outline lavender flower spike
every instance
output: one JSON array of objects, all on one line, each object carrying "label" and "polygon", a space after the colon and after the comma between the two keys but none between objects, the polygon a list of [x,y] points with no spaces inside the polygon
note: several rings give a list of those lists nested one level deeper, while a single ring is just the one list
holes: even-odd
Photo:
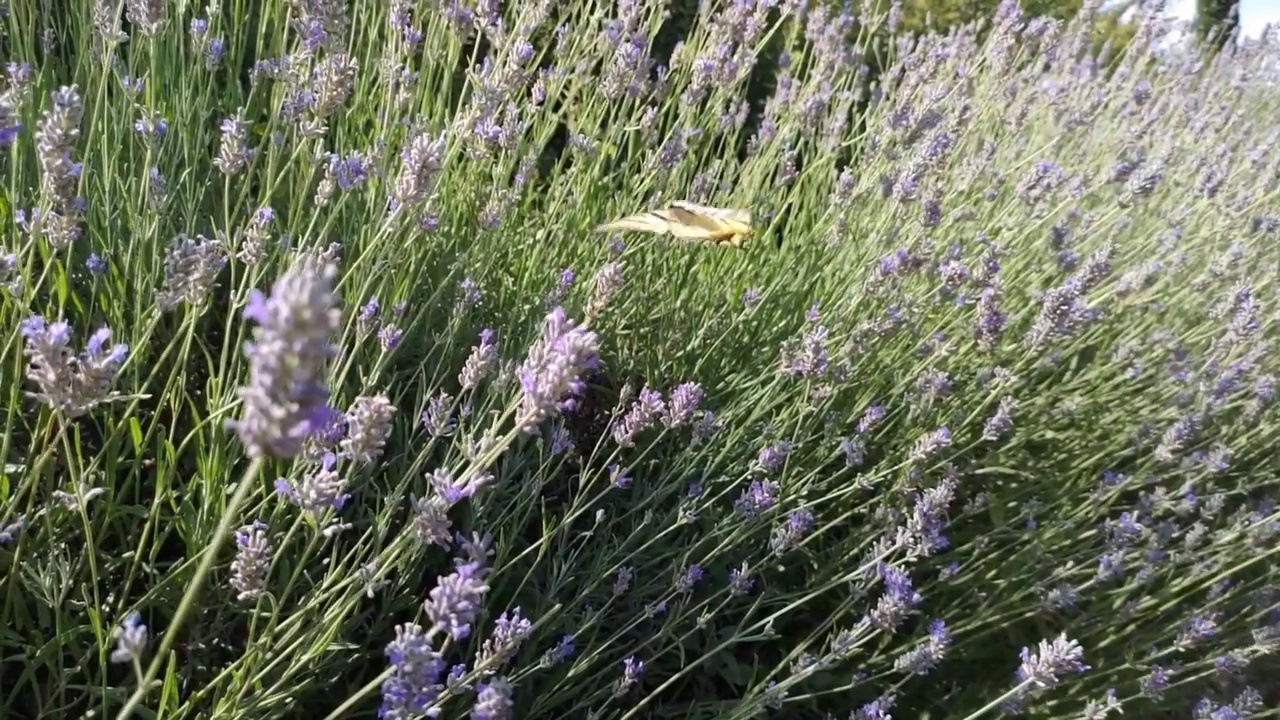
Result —
[{"label": "lavender flower spike", "polygon": [[578,326],[568,319],[563,307],[557,307],[545,318],[542,338],[534,343],[518,373],[522,395],[522,402],[517,422],[524,431],[532,433],[540,422],[553,415],[565,397],[583,391],[583,384],[580,377],[582,371],[598,364],[598,339],[595,333]]},{"label": "lavender flower spike", "polygon": [[70,348],[71,327],[64,321],[47,322],[42,316],[34,315],[21,324],[21,334],[25,340],[24,354],[29,358],[28,377],[40,390],[30,395],[68,418],[80,417],[97,405],[113,398],[110,389],[119,368],[127,356],[128,348],[126,344],[108,345],[112,332],[107,328],[101,328],[92,335],[84,352],[75,358]]},{"label": "lavender flower spike", "polygon": [[336,352],[329,339],[338,331],[340,316],[331,288],[336,269],[309,257],[284,274],[267,297],[255,289],[243,314],[260,325],[254,330],[254,341],[244,347],[250,366],[249,383],[238,391],[244,405],[241,420],[228,422],[228,426],[237,432],[250,457],[270,456],[291,457],[300,453],[308,433],[323,425],[332,410],[328,406],[329,394],[322,381],[327,362]]}]

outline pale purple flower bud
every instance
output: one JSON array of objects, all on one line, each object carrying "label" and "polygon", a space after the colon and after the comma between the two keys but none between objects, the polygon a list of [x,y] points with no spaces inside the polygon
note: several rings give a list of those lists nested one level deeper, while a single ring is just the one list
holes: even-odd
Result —
[{"label": "pale purple flower bud", "polygon": [[773,554],[780,556],[794,548],[812,531],[814,524],[814,517],[812,512],[806,507],[788,514],[784,523],[774,531],[770,544],[770,548]]},{"label": "pale purple flower bud", "polygon": [[651,389],[646,385],[640,392],[637,400],[631,409],[612,429],[614,439],[620,447],[633,447],[636,436],[652,425],[664,413],[665,405],[661,393]]},{"label": "pale purple flower bud", "polygon": [[337,471],[337,458],[332,454],[326,454],[319,465],[304,475],[302,480],[295,485],[285,478],[277,479],[274,489],[314,520],[319,521],[331,510],[340,511],[350,495],[345,492],[347,481]]},{"label": "pale purple flower bud", "polygon": [[402,720],[424,717],[436,700],[443,687],[440,683],[446,664],[438,652],[432,647],[430,638],[421,626],[413,623],[396,626],[396,638],[386,646],[386,654],[394,672],[382,684],[382,702],[378,717],[390,720]]},{"label": "pale purple flower bud", "polygon": [[619,680],[613,694],[615,698],[621,697],[637,684],[643,674],[645,667],[645,663],[637,658],[633,655],[624,659],[623,664],[623,675]]},{"label": "pale purple flower bud", "polygon": [[705,410],[694,425],[690,446],[693,447],[712,438],[723,429],[723,424],[719,422],[713,412],[709,410]]},{"label": "pale purple flower bud", "polygon": [[323,383],[327,362],[336,352],[330,340],[339,330],[341,318],[330,286],[337,270],[312,258],[305,258],[299,265],[285,273],[273,288],[269,297],[256,290],[251,292],[244,316],[259,323],[253,332],[254,340],[244,346],[250,367],[249,383],[238,391],[243,403],[242,418],[228,424],[238,434],[250,457],[264,456],[291,457],[300,453],[307,434],[327,419],[329,394]]},{"label": "pale purple flower bud", "polygon": [[623,269],[623,261],[615,260],[605,263],[597,272],[594,279],[592,292],[588,300],[585,317],[591,320],[596,319],[622,288],[624,282]]},{"label": "pale purple flower bud", "polygon": [[438,577],[436,587],[431,590],[424,604],[424,610],[431,621],[433,630],[447,633],[454,641],[463,640],[469,636],[474,622],[481,608],[481,601],[490,588],[483,580],[487,570],[477,563],[467,563],[458,567],[456,571],[448,576]]},{"label": "pale purple flower bud", "polygon": [[906,572],[894,566],[882,563],[877,570],[884,583],[884,592],[868,616],[868,620],[872,626],[885,632],[892,632],[909,616],[915,613],[922,597],[918,592],[914,591],[910,577]]},{"label": "pale purple flower bud", "polygon": [[942,427],[935,431],[919,438],[913,447],[909,458],[912,463],[921,463],[933,457],[941,450],[951,444],[951,434],[948,428]]},{"label": "pale purple flower bud", "polygon": [[0,546],[6,546],[12,543],[25,526],[25,518],[19,515],[10,523],[0,528]]},{"label": "pale purple flower bud", "polygon": [[328,118],[345,103],[352,90],[358,66],[356,59],[345,53],[335,53],[323,57],[317,64],[313,73],[311,100],[311,110],[317,118]]},{"label": "pale purple flower bud", "polygon": [[666,411],[662,419],[665,426],[669,429],[674,429],[691,423],[703,396],[703,388],[697,383],[688,382],[677,386],[671,394]]},{"label": "pale purple flower bud", "polygon": [[431,494],[421,498],[411,496],[413,515],[412,523],[415,535],[423,545],[437,545],[446,550],[452,548],[452,526],[447,514],[449,504],[437,494]]},{"label": "pale purple flower bud", "polygon": [[382,454],[390,428],[391,420],[396,409],[384,395],[370,397],[362,396],[356,399],[346,414],[347,436],[341,441],[340,446],[344,455],[359,463],[372,463]]},{"label": "pale purple flower bud", "polygon": [[400,343],[405,332],[393,323],[388,323],[381,328],[378,333],[378,338],[379,344],[384,351],[388,352],[395,349]]},{"label": "pale purple flower bud", "polygon": [[80,417],[96,406],[112,398],[111,388],[120,366],[127,357],[128,346],[124,344],[108,345],[111,333],[108,328],[101,328],[92,335],[83,353],[74,358],[70,349],[71,329],[65,321],[59,321],[49,324],[38,314],[21,323],[21,334],[25,340],[24,354],[29,358],[27,377],[36,384],[39,391],[29,395],[68,418]]},{"label": "pale purple flower bud", "polygon": [[426,408],[422,413],[420,419],[428,434],[433,437],[447,437],[453,434],[457,427],[457,421],[453,416],[453,397],[446,392],[442,390],[429,401]]},{"label": "pale purple flower bud", "polygon": [[464,365],[458,379],[463,392],[474,389],[487,377],[493,372],[497,365],[499,357],[497,347],[493,340],[494,334],[492,330],[486,329],[481,331],[479,343],[472,350]]},{"label": "pale purple flower bud", "polygon": [[627,566],[618,568],[611,590],[614,597],[619,597],[624,595],[630,590],[634,577],[634,568]]},{"label": "pale purple flower bud", "polygon": [[1088,670],[1089,666],[1083,663],[1083,648],[1074,640],[1069,639],[1064,632],[1050,642],[1040,641],[1036,651],[1032,652],[1029,648],[1024,647],[1020,654],[1022,662],[1015,675],[1017,682],[1036,689],[1055,687],[1060,681],[1060,676],[1071,674],[1079,674]]},{"label": "pale purple flower bud", "polygon": [[999,402],[995,414],[984,422],[983,439],[987,441],[996,441],[1004,437],[1012,428],[1013,424],[1012,415],[1017,409],[1019,404],[1017,399],[1011,396],[1003,396]]},{"label": "pale purple flower bud", "polygon": [[482,297],[482,293],[476,281],[468,277],[462,280],[459,284],[459,293],[455,302],[455,310],[460,313],[465,312],[478,305]]},{"label": "pale purple flower bud", "polygon": [[475,666],[486,676],[495,674],[497,670],[510,661],[532,633],[533,625],[531,621],[523,617],[518,606],[509,614],[505,612],[499,616],[489,637],[485,641],[476,657]]},{"label": "pale purple flower bud", "polygon": [[83,103],[76,86],[64,86],[51,93],[52,106],[44,115],[39,123],[35,133],[41,176],[41,193],[60,212],[67,211],[75,198],[82,169],[81,164],[73,160],[72,153],[80,136],[80,125],[83,118]]},{"label": "pale purple flower bud", "polygon": [[511,698],[513,688],[509,682],[503,678],[497,677],[486,683],[482,683],[477,686],[476,700],[470,714],[471,720],[511,720],[515,717],[514,710],[514,704]]},{"label": "pale purple flower bud", "polygon": [[126,0],[126,17],[131,25],[139,31],[143,36],[154,36],[164,23],[164,0]]},{"label": "pale purple flower bud", "polygon": [[705,572],[701,566],[695,564],[686,568],[677,579],[676,584],[676,592],[682,594],[687,594],[692,592],[697,583],[701,581],[705,576]]},{"label": "pale purple flower bud", "polygon": [[236,556],[232,563],[230,584],[237,592],[237,600],[244,601],[254,601],[265,592],[265,585],[272,559],[272,546],[266,535],[267,524],[255,520],[253,524],[241,527],[235,536],[236,542]]},{"label": "pale purple flower bud", "polygon": [[452,472],[445,468],[438,468],[429,475],[430,483],[440,498],[449,506],[468,498],[473,497],[478,490],[493,480],[492,475],[485,473],[470,475],[464,482],[455,478]]},{"label": "pale purple flower bud", "polygon": [[446,135],[433,137],[421,131],[411,139],[401,153],[401,168],[392,190],[392,211],[397,212],[402,207],[418,205],[435,197],[436,183],[443,167],[446,145]]},{"label": "pale purple flower bud", "polygon": [[928,637],[915,647],[895,659],[895,669],[904,670],[917,675],[926,675],[931,671],[944,659],[951,644],[951,638],[944,621],[940,619],[936,619],[930,622]]},{"label": "pale purple flower bud", "polygon": [[881,422],[886,415],[886,409],[882,406],[875,405],[867,408],[857,425],[856,431],[859,436],[865,436]]},{"label": "pale purple flower bud", "polygon": [[228,261],[225,246],[219,241],[199,236],[194,240],[181,233],[172,240],[166,252],[164,264],[164,284],[156,296],[156,303],[162,311],[172,310],[182,303],[201,308],[216,284],[217,277]]},{"label": "pale purple flower bud", "polygon": [[793,448],[791,441],[784,440],[764,448],[759,452],[755,466],[758,471],[768,474],[772,474],[782,469]]},{"label": "pale purple flower bud", "polygon": [[220,171],[229,176],[237,174],[246,168],[255,156],[256,150],[248,146],[248,131],[251,124],[244,119],[244,108],[239,108],[233,116],[223,120],[221,124],[221,141],[218,156],[213,163]]},{"label": "pale purple flower bud", "polygon": [[112,632],[112,637],[116,642],[116,646],[109,656],[112,663],[127,663],[139,660],[148,643],[148,631],[146,626],[142,624],[140,615],[136,613],[131,613]]},{"label": "pale purple flower bud", "polygon": [[563,308],[556,308],[545,318],[541,338],[532,345],[526,359],[518,371],[522,395],[522,401],[517,423],[525,432],[536,432],[537,425],[557,411],[562,400],[567,396],[581,392],[584,386],[580,378],[582,372],[598,364],[598,339],[595,333],[580,327],[567,318]]},{"label": "pale purple flower bud", "polygon": [[741,514],[748,518],[756,518],[769,511],[774,507],[780,487],[775,481],[752,481],[734,503],[734,509]]},{"label": "pale purple flower bud", "polygon": [[745,560],[741,567],[730,570],[729,587],[729,593],[731,597],[739,597],[747,595],[754,589],[755,582],[749,567]]}]

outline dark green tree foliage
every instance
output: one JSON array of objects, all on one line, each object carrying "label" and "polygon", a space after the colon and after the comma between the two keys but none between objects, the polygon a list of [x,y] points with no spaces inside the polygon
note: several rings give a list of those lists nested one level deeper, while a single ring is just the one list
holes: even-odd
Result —
[{"label": "dark green tree foliage", "polygon": [[1200,42],[1207,44],[1216,49],[1220,49],[1233,40],[1239,25],[1239,6],[1236,0],[1197,0],[1196,33]]}]

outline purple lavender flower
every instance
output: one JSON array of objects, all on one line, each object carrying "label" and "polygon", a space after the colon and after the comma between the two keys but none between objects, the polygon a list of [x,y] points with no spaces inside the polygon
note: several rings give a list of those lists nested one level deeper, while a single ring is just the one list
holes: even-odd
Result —
[{"label": "purple lavender flower", "polygon": [[752,481],[734,504],[735,510],[748,518],[756,518],[768,511],[775,505],[777,494],[780,490],[778,483],[768,480],[758,481]]},{"label": "purple lavender flower", "polygon": [[269,298],[255,289],[250,295],[244,316],[259,323],[253,332],[254,341],[244,347],[250,366],[249,383],[238,391],[244,403],[241,420],[227,423],[238,434],[250,457],[266,456],[291,457],[300,453],[307,434],[326,420],[331,410],[327,404],[330,395],[322,382],[327,363],[336,351],[330,341],[339,329],[341,318],[330,286],[336,272],[332,265],[321,265],[308,257],[298,266],[285,273],[273,288]]},{"label": "purple lavender flower", "polygon": [[138,661],[146,647],[148,640],[148,631],[146,626],[142,624],[140,615],[136,613],[130,613],[121,624],[112,631],[112,636],[116,643],[116,648],[110,653],[110,660],[114,663],[125,663]]},{"label": "purple lavender flower", "polygon": [[575,278],[575,274],[572,269],[563,269],[558,276],[557,282],[545,300],[547,308],[552,308],[562,305]]},{"label": "purple lavender flower", "polygon": [[146,36],[154,36],[164,24],[164,2],[160,0],[127,0],[125,13],[129,22],[137,31]]},{"label": "purple lavender flower", "polygon": [[592,291],[588,300],[585,316],[589,322],[595,320],[622,288],[624,282],[623,269],[623,261],[615,260],[606,263],[599,268],[593,280]]},{"label": "purple lavender flower", "polygon": [[865,436],[881,422],[886,415],[886,408],[878,405],[874,405],[869,407],[865,410],[856,427],[856,431],[859,436]]},{"label": "purple lavender flower", "polygon": [[30,359],[27,377],[37,385],[38,392],[29,394],[69,419],[80,417],[96,406],[112,398],[111,388],[120,367],[127,356],[128,346],[122,343],[107,347],[112,332],[107,328],[101,328],[91,336],[83,353],[74,357],[70,351],[71,329],[65,321],[46,322],[40,315],[34,315],[22,323],[21,334],[25,340],[24,354]]},{"label": "purple lavender flower", "polygon": [[935,486],[917,494],[911,514],[905,522],[906,540],[919,556],[928,557],[948,547],[949,542],[943,534],[945,514],[958,489],[958,483],[953,479],[945,478]]},{"label": "purple lavender flower", "polygon": [[813,512],[805,508],[788,513],[785,523],[775,530],[770,543],[770,548],[774,555],[782,555],[796,547],[813,528],[814,524]]},{"label": "purple lavender flower", "polygon": [[694,416],[703,397],[703,390],[700,384],[690,382],[680,384],[671,393],[662,422],[669,429],[674,429],[692,423]]},{"label": "purple lavender flower", "polygon": [[884,583],[884,592],[868,615],[868,619],[871,625],[884,632],[892,632],[909,616],[915,613],[922,597],[918,592],[914,591],[910,577],[906,572],[898,567],[881,563],[878,568],[878,572]]},{"label": "purple lavender flower", "polygon": [[622,664],[623,668],[623,675],[619,680],[613,694],[615,698],[621,697],[639,682],[645,668],[645,663],[637,658],[633,655],[625,658]]},{"label": "purple lavender flower", "polygon": [[598,341],[595,333],[580,327],[567,318],[563,308],[555,308],[544,320],[541,339],[533,344],[526,359],[518,371],[522,395],[522,402],[516,425],[529,434],[535,432],[537,425],[557,411],[560,403],[566,396],[578,394],[585,388],[579,376],[585,370],[598,365]]},{"label": "purple lavender flower", "polygon": [[344,455],[359,463],[372,463],[382,454],[390,428],[391,420],[396,409],[385,396],[358,396],[345,416],[347,436],[341,440],[340,446]]},{"label": "purple lavender flower", "polygon": [[231,566],[231,577],[229,583],[237,592],[237,599],[242,602],[256,600],[264,593],[267,577],[271,566],[273,549],[266,534],[267,524],[255,520],[252,524],[241,527],[235,536],[236,542],[236,554]]},{"label": "purple lavender flower", "polygon": [[690,442],[690,447],[694,447],[712,438],[723,428],[723,424],[719,422],[713,412],[709,410],[705,410],[694,425],[692,436]]},{"label": "purple lavender flower", "polygon": [[433,648],[429,637],[420,625],[410,623],[396,626],[396,638],[386,646],[386,654],[395,671],[382,684],[382,702],[378,717],[387,720],[405,720],[427,716],[443,688],[440,681],[446,665],[438,652]]},{"label": "purple lavender flower", "polygon": [[496,367],[499,359],[497,347],[494,341],[494,334],[492,330],[486,329],[481,331],[478,344],[472,348],[472,352],[465,361],[463,369],[459,375],[458,380],[463,392],[474,389],[487,377],[491,374]]},{"label": "purple lavender flower", "polygon": [[522,616],[519,608],[515,608],[510,614],[504,612],[498,618],[490,635],[484,642],[476,658],[475,667],[486,676],[496,673],[498,669],[511,660],[531,634],[533,629],[532,622]]},{"label": "purple lavender flower", "polygon": [[540,660],[541,667],[551,667],[560,663],[572,656],[575,651],[574,637],[571,635],[564,635],[556,645],[545,653]]},{"label": "purple lavender flower", "polygon": [[201,308],[215,285],[218,276],[227,263],[226,247],[219,239],[212,240],[198,235],[194,240],[182,233],[172,239],[166,252],[164,263],[164,285],[156,296],[157,305],[164,311],[172,310],[182,303]]},{"label": "purple lavender flower", "polygon": [[340,511],[350,496],[345,491],[348,481],[337,471],[337,458],[332,454],[326,454],[319,466],[306,473],[301,481],[295,485],[285,478],[279,478],[275,484],[275,489],[314,520],[319,521],[331,510]]},{"label": "purple lavender flower", "polygon": [[459,293],[455,302],[455,310],[460,313],[464,313],[478,305],[483,295],[477,282],[469,277],[465,277],[459,284]]},{"label": "purple lavender flower", "polygon": [[919,438],[913,447],[910,456],[911,463],[921,463],[936,455],[940,450],[950,445],[952,440],[949,428],[942,427],[935,431]]},{"label": "purple lavender flower", "polygon": [[781,470],[794,447],[790,441],[784,440],[764,448],[759,453],[755,465],[757,470],[766,474],[772,474]]},{"label": "purple lavender flower", "polygon": [[381,328],[377,335],[380,347],[386,352],[393,350],[399,345],[404,335],[404,331],[393,323],[388,323]]},{"label": "purple lavender flower", "polygon": [[75,198],[82,168],[80,163],[73,161],[72,153],[80,135],[80,124],[83,118],[83,102],[75,86],[63,86],[51,94],[52,106],[43,116],[35,133],[41,174],[41,191],[43,196],[62,212],[66,210]]},{"label": "purple lavender flower", "polygon": [[685,594],[691,593],[697,583],[701,581],[705,576],[705,572],[701,566],[694,564],[686,568],[679,576],[676,582],[676,593]]},{"label": "purple lavender flower", "polygon": [[244,109],[240,107],[232,117],[226,118],[221,122],[221,142],[218,156],[214,162],[215,166],[227,176],[235,175],[245,169],[255,156],[256,150],[248,146],[248,132],[251,124],[245,120]]},{"label": "purple lavender flower", "polygon": [[446,145],[446,137],[443,133],[436,138],[421,131],[409,141],[401,153],[401,169],[393,187],[391,208],[392,212],[399,212],[402,207],[411,207],[425,203],[434,198],[438,179],[443,167]]},{"label": "purple lavender flower", "polygon": [[25,526],[25,518],[20,515],[12,521],[0,528],[0,546],[6,546],[12,544],[17,536]]},{"label": "purple lavender flower", "polygon": [[419,418],[430,437],[447,437],[453,434],[457,427],[457,421],[453,416],[454,398],[446,392],[442,390],[429,400],[426,408]]},{"label": "purple lavender flower", "polygon": [[510,683],[503,678],[494,678],[487,683],[482,683],[477,686],[476,701],[471,711],[470,716],[472,720],[511,720],[515,717],[514,712],[514,704],[511,698],[513,688]]},{"label": "purple lavender flower", "polygon": [[1162,700],[1165,692],[1169,684],[1169,675],[1165,668],[1158,665],[1152,666],[1150,674],[1140,682],[1140,690],[1143,695],[1157,701]]},{"label": "purple lavender flower", "polygon": [[739,567],[730,570],[729,577],[729,593],[731,597],[739,597],[744,596],[750,593],[755,585],[755,581],[751,571],[746,561]]},{"label": "purple lavender flower", "polygon": [[637,436],[653,424],[658,418],[662,416],[666,408],[661,393],[646,386],[640,392],[637,400],[629,411],[612,429],[613,438],[620,447],[633,447]]},{"label": "purple lavender flower", "polygon": [[1083,673],[1090,668],[1083,663],[1083,650],[1077,642],[1068,638],[1064,633],[1050,642],[1041,640],[1035,653],[1028,648],[1023,648],[1020,654],[1022,662],[1015,676],[1017,682],[1032,688],[1050,688],[1058,684],[1062,675]]},{"label": "purple lavender flower", "polygon": [[478,563],[470,562],[461,565],[450,575],[437,578],[437,586],[430,591],[428,600],[424,604],[424,609],[432,624],[432,630],[446,633],[455,641],[467,638],[470,634],[472,625],[481,609],[481,602],[490,587],[483,582],[486,569]]},{"label": "purple lavender flower", "polygon": [[449,503],[437,494],[433,493],[423,497],[410,496],[411,508],[413,512],[412,525],[416,538],[424,545],[436,545],[446,550],[451,549],[453,536],[451,522],[448,517]]},{"label": "purple lavender flower", "polygon": [[1004,437],[1012,428],[1013,424],[1012,415],[1017,409],[1019,404],[1017,399],[1011,396],[1004,396],[999,401],[996,412],[984,422],[984,428],[982,438],[987,441],[997,441]]},{"label": "purple lavender flower", "polygon": [[450,506],[464,499],[474,496],[477,490],[492,481],[492,475],[486,474],[465,474],[461,480],[455,478],[452,472],[445,468],[439,468],[430,473],[429,480],[431,485],[438,495]]},{"label": "purple lavender flower", "polygon": [[944,657],[952,642],[944,621],[940,619],[936,619],[930,622],[928,637],[914,648],[895,659],[895,668],[919,675],[927,675]]}]

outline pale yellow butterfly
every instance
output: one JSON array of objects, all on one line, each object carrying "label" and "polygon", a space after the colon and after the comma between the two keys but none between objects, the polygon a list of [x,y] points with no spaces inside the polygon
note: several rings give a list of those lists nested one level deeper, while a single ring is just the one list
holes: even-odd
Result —
[{"label": "pale yellow butterfly", "polygon": [[677,239],[703,241],[717,246],[738,247],[752,234],[752,216],[750,210],[712,208],[685,201],[672,201],[668,207],[630,216],[597,226],[595,232],[619,232],[632,231],[671,235]]}]

